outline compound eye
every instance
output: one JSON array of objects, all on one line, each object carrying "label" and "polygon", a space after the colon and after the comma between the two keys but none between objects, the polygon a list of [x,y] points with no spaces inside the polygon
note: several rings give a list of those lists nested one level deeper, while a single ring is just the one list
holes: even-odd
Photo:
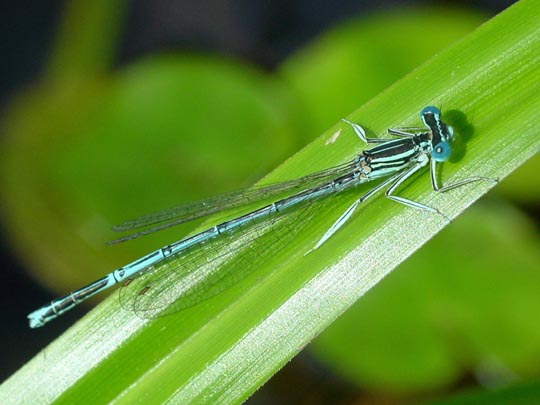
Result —
[{"label": "compound eye", "polygon": [[421,116],[422,117],[428,114],[432,114],[437,118],[439,118],[441,114],[440,110],[437,107],[433,106],[427,106],[422,110],[420,114]]},{"label": "compound eye", "polygon": [[451,148],[449,143],[445,141],[444,141],[437,143],[433,148],[431,155],[434,160],[438,162],[442,162],[448,160],[451,154]]}]

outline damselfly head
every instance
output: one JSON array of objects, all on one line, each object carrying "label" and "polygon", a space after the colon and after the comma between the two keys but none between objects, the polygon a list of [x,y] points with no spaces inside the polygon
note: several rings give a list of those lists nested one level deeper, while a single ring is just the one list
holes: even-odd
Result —
[{"label": "damselfly head", "polygon": [[440,110],[436,107],[432,106],[428,106],[423,108],[420,114],[422,121],[426,127],[430,129],[435,136],[439,136],[439,134],[434,134],[440,132],[439,128],[441,123],[442,123],[441,119],[441,114]]},{"label": "damselfly head", "polygon": [[445,124],[441,119],[441,113],[440,109],[434,106],[426,106],[420,113],[423,123],[430,129],[432,138],[433,146],[431,153],[432,158],[436,161],[440,162],[448,160],[451,154],[451,148],[450,143],[454,138],[454,132],[452,127]]}]

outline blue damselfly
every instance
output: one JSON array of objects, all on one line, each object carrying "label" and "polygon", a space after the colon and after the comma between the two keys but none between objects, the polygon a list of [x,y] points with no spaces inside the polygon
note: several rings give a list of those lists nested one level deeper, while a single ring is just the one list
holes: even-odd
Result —
[{"label": "blue damselfly", "polygon": [[[432,105],[423,109],[420,114],[425,128],[399,128],[387,130],[395,139],[377,138],[368,138],[361,126],[344,119],[362,141],[375,146],[362,152],[349,162],[293,180],[226,194],[194,203],[176,207],[126,222],[113,229],[136,232],[112,242],[124,241],[225,210],[256,202],[261,202],[280,195],[287,195],[252,211],[211,227],[206,230],[163,247],[63,297],[57,299],[28,315],[31,328],[40,327],[92,296],[121,282],[125,288],[120,289],[120,298],[124,305],[132,309],[141,317],[153,317],[167,310],[173,312],[194,305],[224,289],[219,286],[223,264],[229,255],[246,245],[240,241],[258,238],[263,232],[262,224],[283,222],[282,218],[293,221],[289,213],[295,208],[311,206],[322,197],[341,192],[359,184],[382,178],[381,182],[359,198],[336,220],[310,251],[318,248],[330,238],[351,216],[359,205],[382,189],[386,189],[386,197],[404,205],[439,215],[450,221],[447,216],[435,208],[395,195],[395,191],[409,178],[423,168],[429,165],[432,188],[438,192],[444,192],[473,182],[492,179],[476,176],[445,186],[439,185],[436,172],[437,164],[448,160],[451,153],[451,143],[454,138],[453,129],[442,121],[440,110]],[[275,237],[275,244],[287,242],[283,238],[294,238],[294,232],[283,232]],[[227,252],[212,258],[208,254],[225,246]],[[170,266],[155,267],[163,262],[174,257],[174,264]],[[256,252],[245,258],[256,257]],[[161,274],[152,274],[154,269]],[[202,288],[210,291],[202,293]]]}]

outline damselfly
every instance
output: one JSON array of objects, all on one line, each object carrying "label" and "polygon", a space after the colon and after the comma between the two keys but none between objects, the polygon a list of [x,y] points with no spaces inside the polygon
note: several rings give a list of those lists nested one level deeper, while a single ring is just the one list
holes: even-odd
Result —
[{"label": "damselfly", "polygon": [[[437,214],[450,221],[448,217],[435,208],[395,195],[395,191],[410,177],[429,164],[433,191],[444,192],[477,181],[494,179],[476,176],[443,187],[438,183],[436,172],[437,164],[448,160],[451,153],[450,143],[454,140],[453,129],[442,121],[439,108],[428,106],[419,113],[426,128],[399,128],[387,130],[395,139],[368,138],[361,126],[344,119],[362,141],[376,146],[362,152],[349,162],[294,180],[227,194],[191,204],[180,206],[126,222],[114,228],[118,231],[139,231],[116,240],[123,241],[221,211],[269,199],[273,196],[290,194],[257,209],[216,225],[206,230],[163,247],[63,297],[57,299],[28,315],[30,328],[40,327],[92,296],[121,282],[127,287],[120,290],[121,302],[142,317],[153,317],[167,310],[173,312],[196,304],[227,287],[220,286],[227,258],[247,245],[242,241],[258,238],[263,232],[265,224],[278,223],[275,229],[279,229],[284,218],[291,222],[293,208],[310,207],[321,198],[379,178],[386,178],[355,201],[322,236],[312,249],[317,249],[331,237],[351,216],[359,205],[384,188],[387,198],[410,207]],[[285,238],[294,238],[294,232],[276,233],[273,243],[286,243]],[[244,256],[248,262],[257,257],[257,252]],[[210,253],[218,251],[218,247],[226,252],[211,257]],[[171,266],[160,265],[171,258]],[[210,290],[202,294],[203,289]],[[294,223],[288,224],[293,229]]]}]

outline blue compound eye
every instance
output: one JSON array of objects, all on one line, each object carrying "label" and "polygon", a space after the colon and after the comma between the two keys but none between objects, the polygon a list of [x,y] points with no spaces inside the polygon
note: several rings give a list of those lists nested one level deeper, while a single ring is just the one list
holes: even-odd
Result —
[{"label": "blue compound eye", "polygon": [[432,114],[437,118],[439,118],[441,114],[440,110],[437,107],[433,106],[427,106],[421,111],[420,116],[422,117],[427,114],[431,113]]},{"label": "blue compound eye", "polygon": [[438,162],[442,162],[448,160],[451,154],[451,148],[449,143],[445,141],[442,141],[435,145],[432,150],[431,155],[434,160]]}]

